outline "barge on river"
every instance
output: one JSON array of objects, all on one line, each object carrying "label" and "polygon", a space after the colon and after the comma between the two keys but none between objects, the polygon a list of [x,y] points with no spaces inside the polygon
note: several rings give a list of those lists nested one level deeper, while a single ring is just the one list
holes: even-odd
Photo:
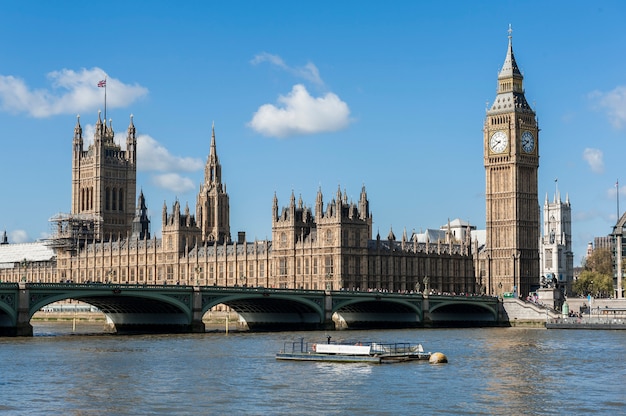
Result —
[{"label": "barge on river", "polygon": [[326,343],[316,343],[306,342],[302,339],[294,342],[285,342],[282,350],[275,355],[277,360],[311,361],[342,362],[390,363],[417,360],[430,360],[431,352],[424,352],[422,344],[402,343],[385,343],[369,342],[339,343],[331,342],[330,337]]}]

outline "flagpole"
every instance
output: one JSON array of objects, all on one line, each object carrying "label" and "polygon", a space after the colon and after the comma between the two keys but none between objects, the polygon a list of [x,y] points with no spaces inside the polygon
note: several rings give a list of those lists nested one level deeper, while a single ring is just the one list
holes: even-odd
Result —
[{"label": "flagpole", "polygon": [[616,182],[616,189],[617,213],[617,221],[618,223],[620,219],[619,200],[619,179],[617,179]]},{"label": "flagpole", "polygon": [[104,87],[105,91],[104,98],[104,123],[106,127],[107,121],[107,108],[106,104],[107,94],[107,86],[106,84],[107,78],[105,75],[105,80]]}]

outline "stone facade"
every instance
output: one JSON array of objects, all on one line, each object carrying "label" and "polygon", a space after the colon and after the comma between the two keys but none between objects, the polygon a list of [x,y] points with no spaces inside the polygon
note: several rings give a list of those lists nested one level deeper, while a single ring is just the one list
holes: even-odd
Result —
[{"label": "stone facade", "polygon": [[[55,273],[38,274],[35,281],[56,282],[62,281],[143,284],[242,286],[328,290],[431,291],[437,293],[479,293],[482,289],[476,282],[470,240],[470,225],[462,234],[449,225],[437,241],[420,241],[416,233],[409,237],[405,231],[398,242],[391,230],[386,240],[372,237],[372,221],[366,189],[362,188],[358,202],[348,201],[347,194],[338,189],[334,197],[325,206],[322,191],[318,191],[314,209],[306,207],[300,197],[297,203],[293,192],[287,206],[279,210],[278,197],[274,196],[272,212],[272,240],[248,242],[240,231],[235,242],[230,237],[229,203],[217,154],[215,132],[213,128],[204,181],[197,197],[195,214],[175,200],[170,209],[164,204],[162,211],[162,238],[150,237],[146,200],[141,192],[135,209],[128,209],[126,198],[134,197],[135,174],[134,129],[131,118],[127,151],[123,152],[112,145],[112,130],[98,121],[94,143],[86,153],[82,151],[82,130],[78,122],[75,131],[75,163],[73,169],[73,210],[71,214],[58,216],[53,219],[57,232],[50,242],[56,253]],[[19,276],[31,282],[36,276],[27,270],[13,274],[0,270],[5,282],[15,280]],[[83,157],[111,151],[110,157],[93,157],[93,163],[83,163]],[[109,175],[92,175],[93,171],[114,173]],[[111,162],[114,167],[101,166]],[[455,238],[455,232],[465,238]]]}]

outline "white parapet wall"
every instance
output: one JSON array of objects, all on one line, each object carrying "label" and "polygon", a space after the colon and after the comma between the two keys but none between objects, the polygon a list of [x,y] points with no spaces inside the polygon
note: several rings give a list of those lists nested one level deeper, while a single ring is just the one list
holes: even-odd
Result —
[{"label": "white parapet wall", "polygon": [[510,322],[513,323],[517,321],[520,322],[544,322],[548,319],[560,317],[560,314],[548,308],[542,307],[541,305],[531,302],[527,302],[514,298],[503,298],[503,307]]}]

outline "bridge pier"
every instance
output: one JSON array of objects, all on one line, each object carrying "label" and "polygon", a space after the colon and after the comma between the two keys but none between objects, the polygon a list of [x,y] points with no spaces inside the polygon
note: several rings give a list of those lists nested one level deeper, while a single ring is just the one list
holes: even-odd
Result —
[{"label": "bridge pier", "polygon": [[427,327],[432,327],[432,318],[430,312],[430,307],[429,296],[427,292],[425,291],[423,295],[422,306],[422,326]]},{"label": "bridge pier", "polygon": [[19,283],[18,303],[17,314],[17,318],[15,332],[15,336],[33,336],[33,328],[30,323],[29,302],[29,290],[26,283]]},{"label": "bridge pier", "polygon": [[330,291],[326,290],[324,293],[324,320],[321,326],[320,330],[332,330],[337,329],[335,323],[332,318],[333,316],[333,302],[332,295]]},{"label": "bridge pier", "polygon": [[189,332],[194,333],[203,333],[207,330],[203,321],[202,295],[198,286],[193,286],[192,305],[192,318],[189,330]]}]

